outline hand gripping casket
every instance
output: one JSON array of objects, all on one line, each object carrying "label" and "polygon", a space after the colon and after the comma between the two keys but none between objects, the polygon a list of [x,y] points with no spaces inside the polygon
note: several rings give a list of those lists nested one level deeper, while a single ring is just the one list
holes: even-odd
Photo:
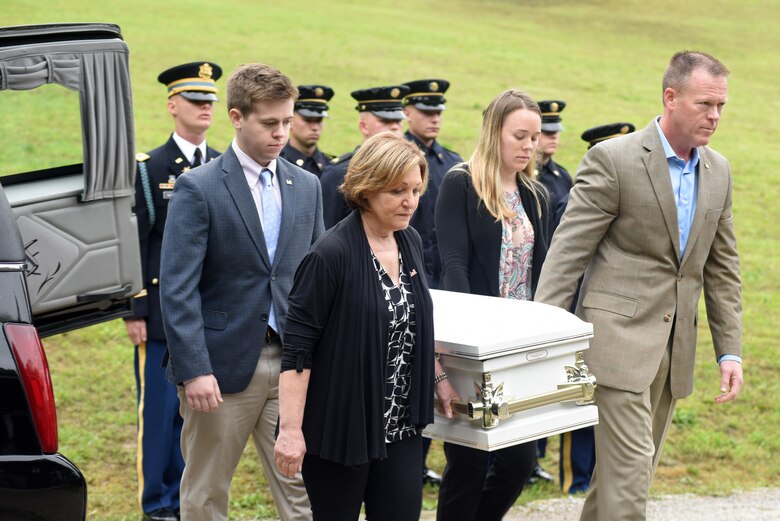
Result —
[{"label": "hand gripping casket", "polygon": [[463,399],[452,404],[458,413],[452,420],[436,413],[434,423],[429,425],[423,433],[427,437],[490,451],[577,429],[598,423],[598,410],[592,403],[596,383],[582,359],[581,353],[589,347],[589,340],[593,335],[593,326],[561,308],[539,303],[443,291],[431,290],[433,298],[436,352],[451,382]]}]

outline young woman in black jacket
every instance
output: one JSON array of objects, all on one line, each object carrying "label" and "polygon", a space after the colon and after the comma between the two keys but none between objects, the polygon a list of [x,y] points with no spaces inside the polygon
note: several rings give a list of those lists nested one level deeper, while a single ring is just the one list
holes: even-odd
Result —
[{"label": "young woman in black jacket", "polygon": [[[544,188],[534,178],[535,155],[541,128],[540,107],[527,95],[517,90],[507,90],[496,97],[485,110],[477,149],[468,162],[453,167],[446,175],[441,185],[435,211],[435,223],[442,264],[440,289],[506,298],[532,300],[548,245],[548,213]],[[489,521],[501,519],[520,494],[535,465],[537,442],[528,442],[491,453],[448,443],[444,447],[447,461],[439,494],[437,519],[443,521]]]}]

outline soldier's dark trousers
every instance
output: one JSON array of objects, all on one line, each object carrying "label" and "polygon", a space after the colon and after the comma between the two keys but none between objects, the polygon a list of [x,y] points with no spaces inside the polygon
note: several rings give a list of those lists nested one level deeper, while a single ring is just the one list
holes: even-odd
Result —
[{"label": "soldier's dark trousers", "polygon": [[562,434],[560,448],[560,478],[561,488],[564,493],[573,494],[588,491],[595,466],[595,453],[594,428],[591,426]]},{"label": "soldier's dark trousers", "polygon": [[166,342],[151,339],[135,348],[135,373],[137,388],[138,420],[137,467],[139,504],[144,512],[149,513],[162,508],[167,508],[175,512],[179,512],[179,486],[184,464],[180,447],[181,432],[183,421],[179,413],[179,401],[176,387],[165,378],[165,369],[161,366],[166,349]]}]

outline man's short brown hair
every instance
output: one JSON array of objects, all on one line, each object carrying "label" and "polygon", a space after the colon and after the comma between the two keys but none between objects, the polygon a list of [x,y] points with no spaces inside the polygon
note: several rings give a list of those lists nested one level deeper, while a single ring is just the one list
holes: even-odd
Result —
[{"label": "man's short brown hair", "polygon": [[684,50],[676,53],[671,58],[663,77],[662,86],[662,93],[669,87],[678,91],[684,88],[693,71],[697,69],[700,69],[714,76],[728,77],[730,71],[716,58],[704,52]]},{"label": "man's short brown hair", "polygon": [[417,145],[391,132],[382,132],[367,139],[351,159],[343,182],[339,189],[343,194],[348,204],[361,210],[367,208],[367,196],[399,186],[403,182],[405,177],[415,166],[419,166],[422,180],[421,196],[424,192],[428,181],[428,167],[425,157]]},{"label": "man's short brown hair", "polygon": [[293,84],[288,77],[275,68],[264,64],[252,63],[240,65],[233,71],[227,83],[227,107],[228,111],[236,107],[244,116],[250,113],[254,104],[265,101],[294,100],[298,98],[298,89]]}]

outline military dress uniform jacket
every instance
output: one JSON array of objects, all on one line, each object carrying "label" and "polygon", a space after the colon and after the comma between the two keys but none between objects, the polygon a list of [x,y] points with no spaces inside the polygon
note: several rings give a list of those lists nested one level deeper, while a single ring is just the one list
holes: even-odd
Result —
[{"label": "military dress uniform jacket", "polygon": [[320,177],[326,166],[330,164],[333,156],[323,153],[318,147],[312,156],[308,156],[296,149],[288,142],[279,155],[291,163]]},{"label": "military dress uniform jacket", "polygon": [[707,146],[699,147],[698,198],[685,252],[680,251],[677,211],[665,153],[654,120],[644,130],[599,143],[590,149],[580,165],[565,214],[555,234],[541,276],[535,300],[567,309],[576,291],[579,278],[584,274],[576,315],[593,324],[594,338],[585,354],[585,361],[602,386],[636,393],[646,391],[654,379],[671,335],[672,345],[670,375],[672,397],[679,399],[691,393],[693,385],[699,298],[703,290],[716,359],[725,354],[741,355],[742,310],[739,265],[732,216],[732,177],[728,160]]},{"label": "military dress uniform jacket", "polygon": [[427,187],[412,218],[410,225],[416,229],[421,237],[423,246],[425,267],[427,281],[430,288],[436,289],[441,275],[441,261],[437,242],[434,218],[434,211],[440,187],[445,174],[455,165],[463,162],[462,157],[456,153],[441,146],[438,141],[434,141],[431,147],[427,147],[414,135],[408,131],[404,134],[406,139],[416,144],[424,154],[427,162],[429,179]]},{"label": "military dress uniform jacket", "polygon": [[356,147],[354,151],[342,155],[326,167],[320,179],[322,187],[323,211],[323,217],[325,229],[329,229],[346,217],[352,210],[349,206],[338,188],[342,183],[344,179],[348,168],[349,162],[359,147]]},{"label": "military dress uniform jacket", "polygon": [[[143,155],[139,154],[137,161],[145,163],[149,184],[149,195],[154,207],[154,224],[147,203],[147,198],[139,166],[136,172],[134,211],[136,215],[139,234],[140,251],[144,288],[134,300],[134,312],[131,318],[145,318],[147,322],[147,334],[150,339],[165,340],[160,307],[159,286],[160,261],[162,240],[170,197],[177,177],[193,167],[189,163],[171,136],[165,144]],[[206,162],[210,161],[220,155],[219,151],[207,147]]]},{"label": "military dress uniform jacket", "polygon": [[549,206],[554,209],[558,204],[569,192],[573,185],[572,178],[568,171],[552,159],[550,159],[547,164],[542,166],[539,170],[538,181],[542,183],[548,190],[550,197]]}]

